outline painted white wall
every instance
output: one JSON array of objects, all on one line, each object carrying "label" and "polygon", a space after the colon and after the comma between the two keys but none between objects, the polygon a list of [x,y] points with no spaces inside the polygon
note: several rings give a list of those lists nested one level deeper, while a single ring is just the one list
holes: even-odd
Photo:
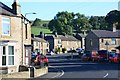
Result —
[{"label": "painted white wall", "polygon": [[3,48],[4,47],[0,46],[0,66],[2,66],[2,56]]}]

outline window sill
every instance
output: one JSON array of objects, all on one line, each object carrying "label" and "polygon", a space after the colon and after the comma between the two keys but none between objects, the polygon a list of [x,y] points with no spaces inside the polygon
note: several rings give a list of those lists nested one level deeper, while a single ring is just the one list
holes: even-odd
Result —
[{"label": "window sill", "polygon": [[6,37],[5,38],[7,37],[10,38],[12,36],[10,35],[1,35],[2,38]]}]

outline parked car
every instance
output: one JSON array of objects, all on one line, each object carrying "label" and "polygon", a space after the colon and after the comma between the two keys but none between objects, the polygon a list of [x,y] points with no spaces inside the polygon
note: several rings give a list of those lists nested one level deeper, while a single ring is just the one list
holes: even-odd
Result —
[{"label": "parked car", "polygon": [[82,52],[83,49],[81,48],[77,48],[76,51],[78,53]]},{"label": "parked car", "polygon": [[120,58],[120,55],[119,54],[114,52],[110,52],[109,55],[109,62],[111,62],[118,63]]},{"label": "parked car", "polygon": [[106,61],[108,58],[108,54],[110,53],[106,50],[99,50],[98,53],[99,57],[99,61]]},{"label": "parked car", "polygon": [[92,55],[92,61],[100,61],[100,57],[97,53],[96,55]]},{"label": "parked car", "polygon": [[90,61],[91,59],[91,52],[86,52],[82,54],[81,59],[83,61]]},{"label": "parked car", "polygon": [[93,50],[92,53],[92,61],[99,61],[100,59],[100,57],[97,51],[95,50]]}]

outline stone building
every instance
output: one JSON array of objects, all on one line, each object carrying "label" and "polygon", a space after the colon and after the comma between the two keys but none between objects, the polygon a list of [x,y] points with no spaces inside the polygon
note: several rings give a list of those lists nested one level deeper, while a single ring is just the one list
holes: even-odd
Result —
[{"label": "stone building", "polygon": [[98,50],[103,50],[114,51],[118,52],[119,51],[115,48],[120,45],[120,37],[119,33],[120,35],[120,30],[114,30],[116,31],[112,30],[114,31],[102,30],[91,30],[88,34],[85,39],[85,48],[87,51]]},{"label": "stone building", "polygon": [[18,0],[14,0],[13,5],[12,3],[12,8],[9,7],[1,2],[0,3],[0,73],[10,73],[17,72],[19,71],[19,67],[20,65],[24,65],[28,66],[30,64],[31,52],[31,25],[29,20],[24,17],[21,13],[21,7],[19,3],[18,4]]},{"label": "stone building", "polygon": [[45,55],[46,55],[47,52],[48,54],[49,48],[49,44],[44,38],[36,37],[32,34],[31,45],[32,43],[32,51],[35,52],[39,52]]},{"label": "stone building", "polygon": [[73,36],[71,35],[72,36],[68,35],[48,35],[50,36],[45,36],[45,38],[49,43],[49,47],[50,51],[55,51],[56,48],[64,48],[68,51],[71,49],[75,49],[81,47],[81,41],[77,39]]}]

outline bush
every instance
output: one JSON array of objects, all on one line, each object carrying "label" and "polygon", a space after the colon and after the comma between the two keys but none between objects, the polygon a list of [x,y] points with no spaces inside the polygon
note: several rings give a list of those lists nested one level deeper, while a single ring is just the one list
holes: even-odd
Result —
[{"label": "bush", "polygon": [[58,47],[59,48],[55,48],[55,53],[57,53],[60,52],[58,53],[62,52],[62,48]]}]

